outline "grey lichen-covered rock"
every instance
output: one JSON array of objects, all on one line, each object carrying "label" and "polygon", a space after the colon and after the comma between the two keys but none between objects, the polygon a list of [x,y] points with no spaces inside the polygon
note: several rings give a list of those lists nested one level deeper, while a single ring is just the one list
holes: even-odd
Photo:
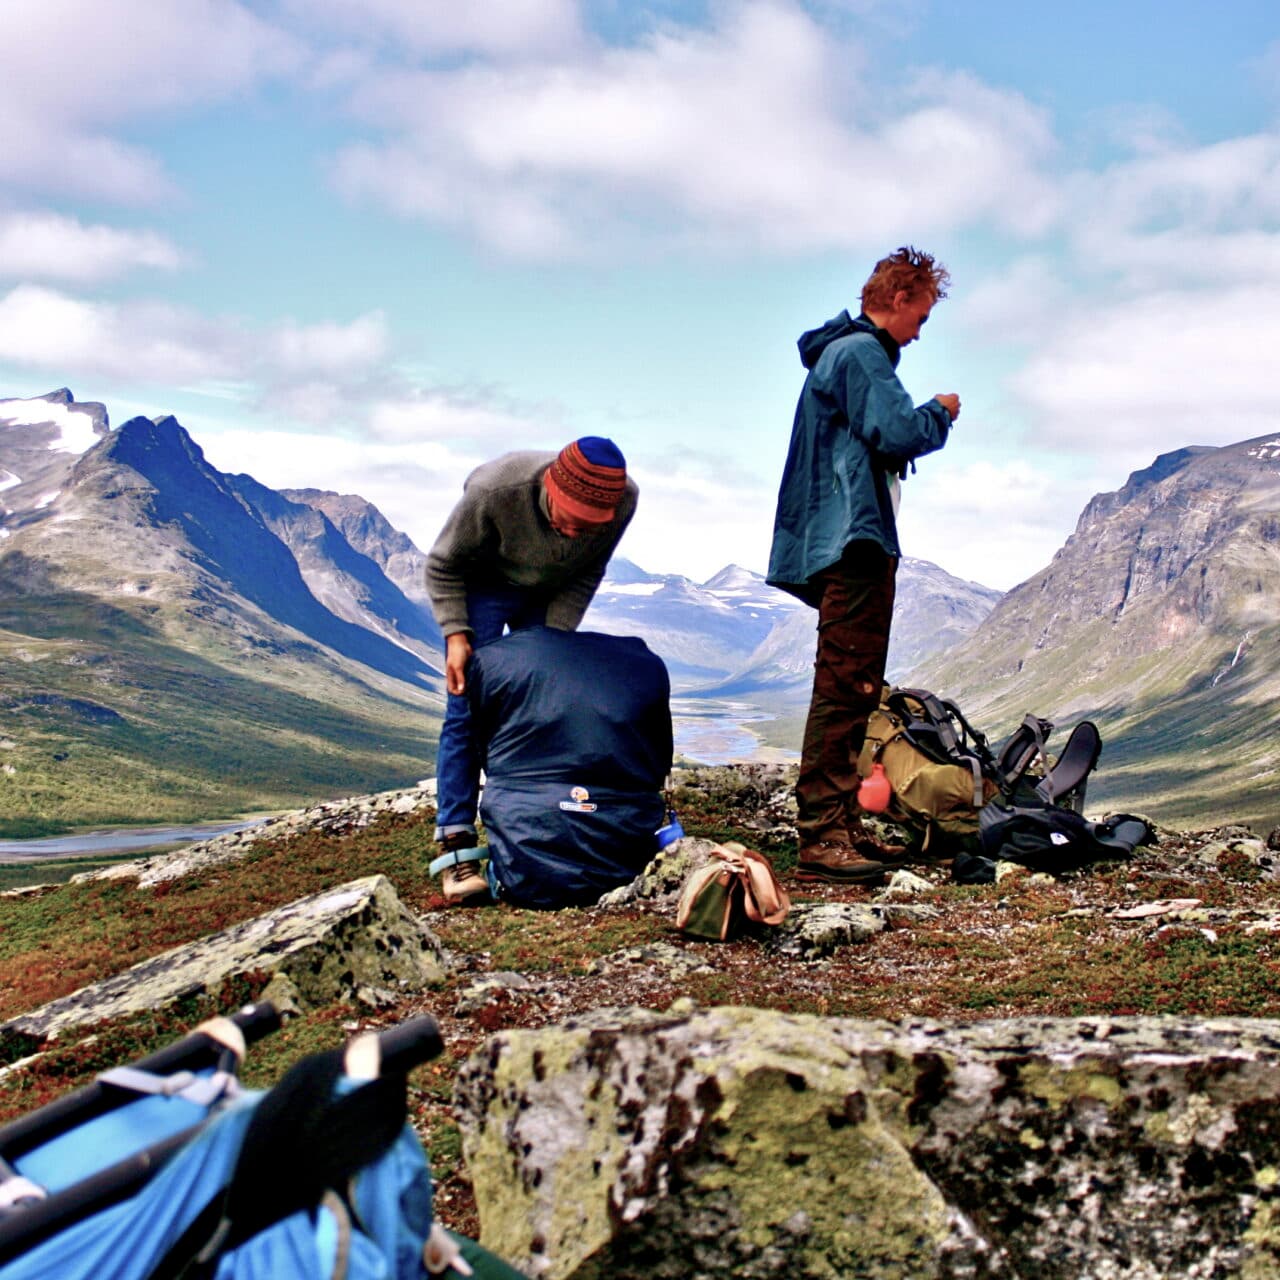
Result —
[{"label": "grey lichen-covered rock", "polygon": [[[1225,870],[1247,866],[1256,867],[1259,878],[1272,880],[1280,878],[1280,858],[1264,839],[1251,836],[1247,833],[1243,835],[1235,835],[1226,839],[1215,839],[1201,846],[1196,854],[1197,860],[1203,863],[1211,864]],[[1228,831],[1239,831],[1239,828],[1229,828]]]},{"label": "grey lichen-covered rock", "polygon": [[455,1090],[466,1158],[479,1206],[482,1242],[533,1276],[553,1280],[867,1277],[921,1280],[981,1276],[1156,1280],[1163,1277],[1264,1277],[1280,1273],[1280,1023],[1243,1020],[1033,1019],[954,1025],[828,1020],[743,1009],[673,1010],[664,1015],[640,1010],[602,1011],[558,1027],[500,1033],[463,1067]]},{"label": "grey lichen-covered rock", "polygon": [[208,991],[237,976],[269,974],[295,1007],[321,1006],[343,998],[378,1006],[390,991],[400,996],[442,983],[447,976],[440,942],[401,902],[389,880],[374,875],[307,897],[226,931],[167,951],[126,971],[0,1025],[0,1040],[16,1035],[43,1041],[75,1026],[162,1008],[182,998]]},{"label": "grey lichen-covered rock", "polygon": [[813,959],[828,956],[843,947],[864,942],[887,928],[887,921],[882,908],[860,904],[830,902],[796,903],[782,924],[768,933],[767,946],[781,956],[802,959]]},{"label": "grey lichen-covered rock", "polygon": [[628,884],[610,891],[601,897],[597,905],[603,908],[617,908],[631,905],[638,901],[649,901],[659,905],[671,905],[677,900],[685,882],[691,873],[706,864],[715,843],[709,840],[693,837],[684,837],[658,852],[642,873]]},{"label": "grey lichen-covered rock", "polygon": [[714,966],[708,964],[701,948],[691,951],[667,942],[658,941],[621,950],[592,961],[587,970],[592,975],[615,975],[638,971],[648,975],[656,972],[672,980],[679,980],[693,973],[714,972]]},{"label": "grey lichen-covered rock", "polygon": [[455,1017],[466,1017],[486,1007],[495,999],[512,993],[529,994],[538,991],[537,983],[527,975],[509,971],[501,971],[486,974],[470,982],[459,991],[454,1010]]},{"label": "grey lichen-covered rock", "polygon": [[882,891],[876,897],[881,900],[908,899],[935,892],[938,888],[933,882],[909,870],[899,869],[894,872]]}]

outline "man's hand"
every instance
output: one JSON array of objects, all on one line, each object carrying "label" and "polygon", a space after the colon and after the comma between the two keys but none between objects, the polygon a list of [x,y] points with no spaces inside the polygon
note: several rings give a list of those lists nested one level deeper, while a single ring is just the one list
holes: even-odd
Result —
[{"label": "man's hand", "polygon": [[458,695],[464,694],[466,687],[466,667],[473,650],[469,635],[465,632],[458,632],[448,636],[446,640],[446,688],[448,693]]},{"label": "man's hand", "polygon": [[958,418],[960,410],[960,400],[957,394],[951,393],[944,394],[940,393],[933,397],[945,408],[953,422]]}]

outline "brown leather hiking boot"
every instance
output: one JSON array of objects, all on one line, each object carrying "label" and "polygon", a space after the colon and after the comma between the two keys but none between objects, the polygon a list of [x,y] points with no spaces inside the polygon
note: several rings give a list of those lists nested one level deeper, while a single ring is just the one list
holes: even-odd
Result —
[{"label": "brown leather hiking boot", "polygon": [[885,864],[867,858],[853,846],[841,841],[823,841],[803,847],[799,852],[797,867],[797,880],[821,880],[838,883],[881,884],[885,877]]},{"label": "brown leather hiking boot", "polygon": [[844,838],[855,851],[863,857],[871,861],[897,864],[908,860],[910,855],[907,845],[889,844],[882,841],[858,820],[849,820],[843,834]]}]

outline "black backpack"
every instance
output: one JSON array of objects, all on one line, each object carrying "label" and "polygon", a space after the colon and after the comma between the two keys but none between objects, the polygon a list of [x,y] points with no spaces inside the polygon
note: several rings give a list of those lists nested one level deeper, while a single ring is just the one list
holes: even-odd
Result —
[{"label": "black backpack", "polygon": [[1028,805],[1006,805],[992,801],[979,814],[981,854],[959,853],[953,862],[953,878],[962,883],[993,883],[997,861],[1013,862],[1035,871],[1058,875],[1098,862],[1128,858],[1138,846],[1154,843],[1155,834],[1145,819],[1127,814],[1111,815],[1099,822],[1092,822],[1071,808],[1050,804]]}]

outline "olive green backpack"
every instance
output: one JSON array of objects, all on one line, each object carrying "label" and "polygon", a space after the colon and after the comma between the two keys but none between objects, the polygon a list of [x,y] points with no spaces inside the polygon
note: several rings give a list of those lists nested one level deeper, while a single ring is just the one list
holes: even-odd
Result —
[{"label": "olive green backpack", "polygon": [[1053,724],[1031,714],[998,752],[993,752],[985,736],[971,726],[955,703],[924,690],[884,686],[879,708],[871,715],[858,764],[860,776],[870,778],[875,764],[881,764],[892,790],[886,815],[918,837],[921,851],[941,856],[978,848],[978,812],[997,794],[1012,799],[1045,775],[1049,767],[1044,745]]}]

